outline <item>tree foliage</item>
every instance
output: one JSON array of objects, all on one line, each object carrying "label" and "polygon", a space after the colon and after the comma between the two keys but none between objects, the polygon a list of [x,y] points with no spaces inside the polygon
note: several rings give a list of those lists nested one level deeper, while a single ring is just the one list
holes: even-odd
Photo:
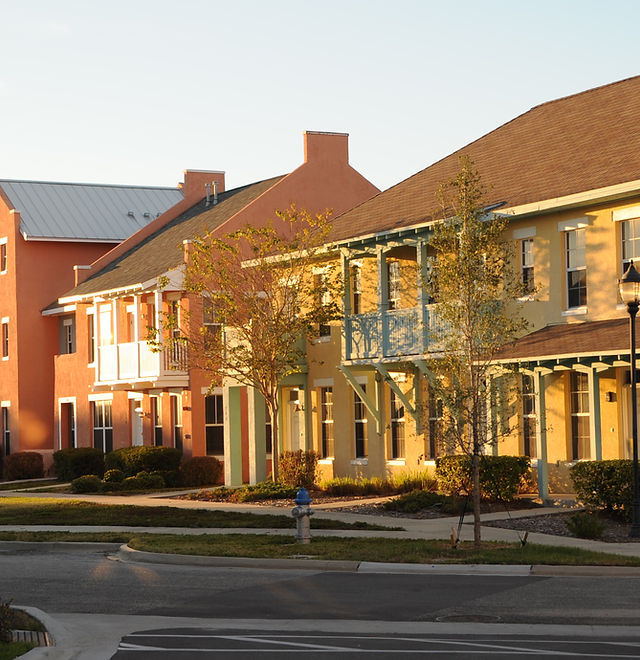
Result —
[{"label": "tree foliage", "polygon": [[277,220],[263,226],[250,226],[223,236],[213,232],[197,238],[189,245],[186,260],[184,284],[186,291],[196,296],[180,339],[188,344],[190,363],[208,373],[214,385],[233,382],[255,388],[265,398],[272,422],[272,455],[273,479],[277,480],[279,391],[284,377],[301,371],[305,353],[304,337],[318,333],[318,326],[340,317],[340,278],[335,263],[320,261],[330,228],[329,212],[313,215],[292,205],[288,210],[277,212]]},{"label": "tree foliage", "polygon": [[442,351],[429,360],[430,384],[435,399],[441,401],[443,410],[442,431],[448,451],[460,451],[472,457],[474,512],[475,519],[474,536],[476,543],[480,544],[480,495],[479,458],[488,443],[497,441],[491,431],[486,409],[492,399],[490,372],[496,366],[496,357],[501,349],[524,332],[526,324],[517,301],[526,292],[514,262],[513,245],[504,238],[508,217],[488,211],[483,200],[484,191],[480,175],[468,158],[461,158],[460,169],[455,178],[441,186],[439,195],[444,218],[434,226],[430,247],[434,256],[429,287],[438,319],[439,334],[432,339]]}]

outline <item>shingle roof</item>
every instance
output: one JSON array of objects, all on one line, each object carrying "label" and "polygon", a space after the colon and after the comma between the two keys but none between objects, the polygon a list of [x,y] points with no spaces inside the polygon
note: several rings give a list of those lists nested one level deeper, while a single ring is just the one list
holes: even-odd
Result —
[{"label": "shingle roof", "polygon": [[87,184],[27,181],[0,179],[0,186],[16,210],[20,211],[21,225],[20,230],[27,239],[66,239],[71,240],[120,242],[183,199],[183,193],[177,188]]},{"label": "shingle roof", "polygon": [[430,219],[437,210],[436,194],[440,184],[451,179],[459,169],[459,155],[469,155],[480,173],[487,192],[485,199],[488,205],[503,202],[510,206],[548,199],[640,179],[640,76],[541,104],[432,165],[347,212],[335,220],[334,238],[338,240],[411,225]]},{"label": "shingle roof", "polygon": [[629,322],[627,318],[619,318],[590,322],[550,325],[526,335],[505,347],[497,357],[500,361],[538,359],[562,356],[590,355],[595,356],[613,352],[624,354],[629,352]]},{"label": "shingle roof", "polygon": [[180,265],[183,261],[182,240],[193,238],[219,226],[279,181],[283,177],[276,177],[271,179],[223,192],[218,194],[218,204],[207,206],[205,198],[120,256],[97,273],[60,298],[65,298],[121,288],[146,282]]}]

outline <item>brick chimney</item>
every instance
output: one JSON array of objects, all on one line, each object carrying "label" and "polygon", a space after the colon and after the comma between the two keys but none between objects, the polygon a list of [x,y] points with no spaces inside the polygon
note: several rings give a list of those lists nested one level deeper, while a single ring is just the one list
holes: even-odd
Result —
[{"label": "brick chimney", "polygon": [[[214,189],[219,193],[224,192],[225,188],[225,172],[221,171],[195,170],[188,169],[184,171],[184,183],[177,185],[182,189],[185,200],[195,203],[207,196],[208,191],[213,199]],[[209,190],[207,190],[207,184],[209,184]]]},{"label": "brick chimney", "polygon": [[304,139],[304,163],[319,161],[348,164],[349,157],[348,152],[348,133],[343,133],[306,131],[303,133]]}]

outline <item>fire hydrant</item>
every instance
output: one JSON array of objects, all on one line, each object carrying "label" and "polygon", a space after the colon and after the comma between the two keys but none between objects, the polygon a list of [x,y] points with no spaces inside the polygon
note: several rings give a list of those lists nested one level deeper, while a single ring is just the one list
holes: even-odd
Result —
[{"label": "fire hydrant", "polygon": [[297,525],[296,540],[298,543],[309,544],[311,539],[310,528],[310,516],[314,513],[309,506],[312,501],[306,488],[301,487],[296,496],[295,502],[297,506],[292,509],[292,515],[296,520]]}]

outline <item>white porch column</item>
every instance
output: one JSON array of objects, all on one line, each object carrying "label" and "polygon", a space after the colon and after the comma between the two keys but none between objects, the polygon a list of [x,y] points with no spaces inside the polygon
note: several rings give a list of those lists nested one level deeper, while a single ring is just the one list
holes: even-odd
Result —
[{"label": "white porch column", "polygon": [[224,386],[223,391],[224,423],[224,464],[225,486],[233,487],[242,485],[242,446],[241,423],[241,388],[237,386]]}]

